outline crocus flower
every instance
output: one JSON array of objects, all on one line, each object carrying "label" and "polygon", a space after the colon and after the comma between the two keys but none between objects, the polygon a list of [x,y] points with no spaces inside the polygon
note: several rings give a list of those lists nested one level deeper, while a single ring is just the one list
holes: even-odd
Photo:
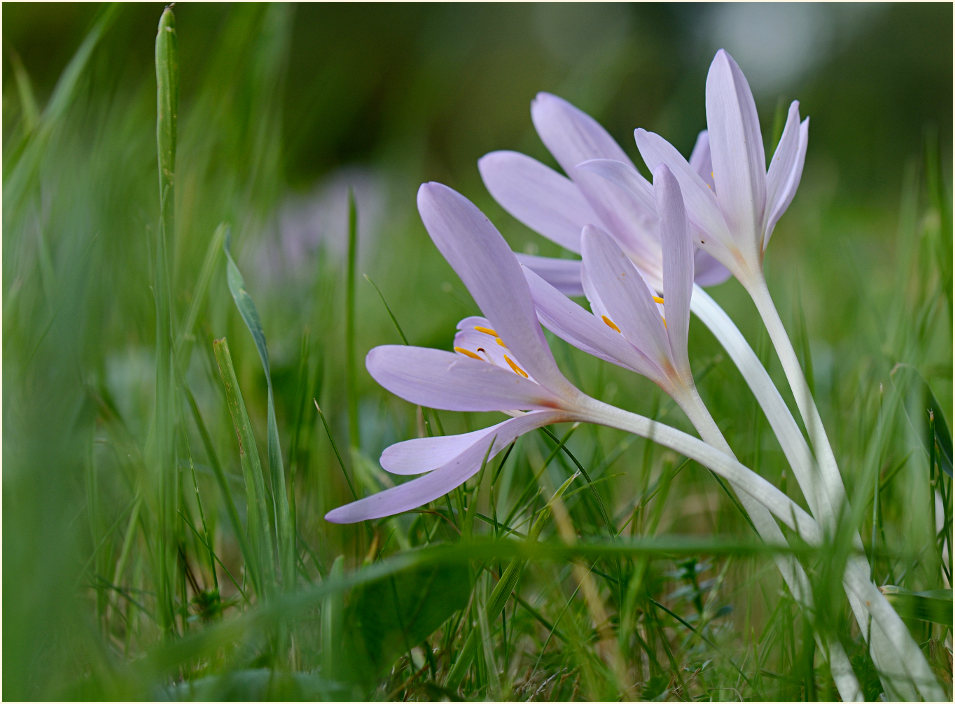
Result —
[{"label": "crocus flower", "polygon": [[[540,92],[532,104],[532,119],[540,137],[567,175],[562,175],[528,156],[510,151],[493,152],[479,160],[479,169],[490,194],[516,219],[572,252],[581,253],[581,230],[589,224],[609,234],[640,269],[653,287],[659,291],[662,274],[660,235],[651,186],[636,169],[631,160],[607,132],[592,118],[561,98]],[[581,295],[580,261],[520,255],[521,262],[567,295]],[[730,273],[704,251],[696,252],[695,277],[702,286],[721,283]],[[625,181],[626,187],[612,187],[595,171],[610,164]],[[694,150],[693,163],[704,163],[705,159]],[[598,164],[584,164],[598,159]]]},{"label": "crocus flower", "polygon": [[397,474],[426,473],[421,477],[331,511],[325,518],[332,522],[347,523],[399,513],[424,504],[451,491],[479,471],[484,458],[495,455],[522,434],[551,423],[585,419],[587,398],[561,374],[547,345],[521,267],[508,246],[487,218],[463,196],[441,184],[427,183],[419,189],[418,206],[423,221],[436,246],[459,275],[486,317],[470,317],[460,323],[453,352],[408,346],[382,346],[371,350],[365,362],[370,374],[385,388],[413,403],[446,410],[469,411],[502,411],[514,416],[492,427],[461,435],[410,440],[388,448],[382,456],[382,466]]},{"label": "crocus flower", "polygon": [[808,141],[808,118],[800,122],[797,100],[791,104],[785,127],[768,171],[755,103],[748,84],[740,68],[726,51],[720,49],[711,64],[706,83],[706,107],[709,151],[712,168],[711,179],[704,178],[698,169],[705,160],[702,154],[696,164],[687,162],[675,148],[658,135],[638,128],[635,133],[636,143],[645,162],[653,171],[659,164],[667,164],[680,183],[689,216],[701,233],[700,246],[727,267],[744,285],[762,269],[763,254],[776,224],[792,200],[801,178]]},{"label": "crocus flower", "polygon": [[649,378],[677,400],[685,400],[684,392],[694,386],[688,356],[689,305],[693,287],[694,261],[685,212],[677,183],[665,165],[654,175],[655,207],[660,213],[659,226],[663,236],[661,297],[657,297],[638,269],[613,238],[599,228],[588,224],[582,231],[582,287],[591,305],[592,314],[577,305],[532,271],[525,270],[539,316],[544,325],[558,336],[585,351]]}]

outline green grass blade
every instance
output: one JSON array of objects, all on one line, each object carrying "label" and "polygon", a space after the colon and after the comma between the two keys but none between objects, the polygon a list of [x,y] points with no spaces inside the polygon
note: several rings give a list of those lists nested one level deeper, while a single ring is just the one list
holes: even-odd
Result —
[{"label": "green grass blade", "polygon": [[360,428],[358,418],[358,408],[355,349],[355,319],[356,277],[358,234],[357,229],[357,209],[354,194],[350,189],[348,201],[348,245],[346,279],[345,344],[345,373],[349,430],[349,445],[353,450],[360,447]]},{"label": "green grass blade", "polygon": [[213,346],[230,413],[239,444],[240,461],[246,486],[249,544],[249,559],[247,565],[254,587],[259,594],[268,597],[271,592],[271,586],[274,581],[266,578],[267,571],[274,565],[274,548],[270,529],[266,490],[261,465],[250,419],[239,389],[227,341],[223,338],[214,342]]},{"label": "green grass blade", "polygon": [[223,246],[227,261],[227,279],[230,292],[243,320],[253,337],[261,361],[267,384],[267,449],[269,472],[272,486],[273,514],[282,573],[282,582],[289,588],[295,584],[295,532],[291,522],[291,514],[275,411],[274,398],[266,339],[257,310],[245,287],[244,280],[230,253],[230,239],[227,235]]},{"label": "green grass blade", "polygon": [[160,223],[157,234],[153,262],[156,321],[156,402],[151,451],[146,454],[152,458],[154,485],[159,499],[158,570],[159,621],[164,631],[171,632],[175,627],[174,587],[179,526],[176,517],[178,513],[178,477],[175,442],[175,394],[172,349],[172,308],[167,243],[174,233],[174,193],[177,113],[178,107],[178,57],[174,15],[168,7],[161,16],[155,44],[157,91],[157,147],[159,171]]}]

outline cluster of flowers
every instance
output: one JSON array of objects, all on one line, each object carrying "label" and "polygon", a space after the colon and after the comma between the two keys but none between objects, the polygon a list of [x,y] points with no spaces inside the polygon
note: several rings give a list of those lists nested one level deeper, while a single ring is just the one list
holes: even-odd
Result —
[{"label": "cluster of flowers", "polygon": [[[707,131],[701,133],[688,161],[661,136],[637,128],[636,144],[654,179],[649,183],[606,131],[589,116],[555,95],[539,94],[531,107],[536,130],[566,176],[521,153],[495,151],[478,163],[486,188],[511,215],[582,258],[576,260],[516,255],[488,219],[466,198],[444,185],[426,182],[418,191],[418,209],[431,239],[462,280],[484,315],[460,321],[452,351],[405,346],[378,346],[367,355],[366,368],[383,387],[414,404],[452,411],[503,411],[510,418],[488,428],[460,435],[411,439],[385,449],[380,464],[391,473],[420,477],[328,512],[329,522],[348,523],[388,516],[421,506],[460,486],[521,435],[552,423],[579,421],[606,425],[647,437],[701,463],[728,480],[760,536],[770,544],[786,545],[780,523],[820,545],[846,505],[842,479],[797,359],[767,290],[762,261],[775,225],[792,200],[800,181],[808,142],[808,119],[801,121],[797,101],[790,106],[784,130],[768,169],[754,99],[744,75],[730,55],[721,49],[712,62],[706,82]],[[696,391],[687,350],[691,309],[713,332],[742,372],[776,434],[805,496],[809,512],[737,460]],[[859,554],[848,561],[844,578],[845,590],[888,692],[900,698],[944,696],[917,645],[871,580],[868,562]],[[649,378],[670,395],[691,421],[703,440],[585,395],[560,372],[540,326],[585,352]],[[777,350],[810,437],[812,450],[776,389],[739,330],[702,288],[732,276],[750,293]],[[859,699],[861,690],[837,638],[820,641],[843,699]],[[793,596],[811,609],[811,591],[802,566],[782,555],[775,560]],[[587,298],[589,311],[571,299],[581,295]]]}]

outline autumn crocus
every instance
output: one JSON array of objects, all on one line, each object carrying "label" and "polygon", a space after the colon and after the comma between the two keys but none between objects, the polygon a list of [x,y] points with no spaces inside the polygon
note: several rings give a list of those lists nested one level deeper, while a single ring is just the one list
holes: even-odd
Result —
[{"label": "autumn crocus", "polygon": [[423,222],[439,250],[456,271],[485,315],[462,320],[453,351],[403,346],[381,346],[370,351],[365,362],[370,374],[385,388],[413,403],[440,409],[460,411],[504,411],[514,416],[492,427],[463,435],[415,439],[390,447],[382,456],[382,466],[395,473],[425,475],[329,512],[328,521],[346,523],[395,514],[422,505],[451,491],[478,472],[485,457],[493,456],[519,436],[544,425],[580,418],[584,396],[559,371],[541,330],[521,268],[510,249],[485,216],[465,198],[441,184],[429,183],[419,188],[418,205]]},{"label": "autumn crocus", "polygon": [[[581,233],[585,225],[597,227],[609,234],[639,268],[652,286],[658,290],[662,274],[660,235],[652,188],[627,155],[598,122],[563,99],[547,93],[539,93],[532,104],[532,119],[539,136],[565,172],[566,176],[525,155],[510,151],[491,152],[479,160],[479,170],[490,193],[509,213],[529,227],[574,253],[581,253]],[[580,261],[519,254],[520,261],[567,295],[581,295]],[[696,281],[702,285],[718,284],[729,276],[728,271],[704,251],[694,253]],[[629,188],[608,188],[605,179],[582,164],[594,160],[613,162],[626,179]],[[694,152],[693,163],[702,163],[704,139],[699,153]]]},{"label": "autumn crocus", "polygon": [[808,142],[808,118],[800,122],[798,101],[791,103],[784,129],[768,171],[755,102],[749,86],[739,66],[727,52],[720,49],[711,64],[706,83],[706,104],[708,147],[712,168],[711,179],[706,178],[671,145],[659,135],[638,128],[635,133],[636,143],[645,162],[651,170],[664,163],[672,170],[682,188],[689,216],[702,232],[701,245],[735,275],[745,285],[762,266],[763,254],[778,220],[791,203],[801,178]]}]

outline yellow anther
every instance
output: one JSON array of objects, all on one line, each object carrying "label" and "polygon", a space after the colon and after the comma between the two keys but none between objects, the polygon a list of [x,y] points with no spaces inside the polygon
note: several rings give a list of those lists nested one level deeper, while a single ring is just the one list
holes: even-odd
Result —
[{"label": "yellow anther", "polygon": [[664,300],[662,297],[654,296],[653,295],[653,299],[656,303],[660,304],[664,304]]},{"label": "yellow anther", "polygon": [[453,347],[454,351],[464,355],[468,357],[482,361],[484,361],[479,355],[467,349],[460,347]]},{"label": "yellow anther", "polygon": [[481,326],[473,326],[476,331],[490,335],[494,337],[498,337],[498,333],[493,329]]},{"label": "yellow anther", "polygon": [[529,378],[529,375],[522,369],[510,358],[506,355],[503,356],[505,360],[515,373],[519,374],[525,378]]},{"label": "yellow anther", "polygon": [[507,346],[500,337],[495,337],[496,343],[505,348],[507,348]]},{"label": "yellow anther", "polygon": [[621,333],[621,331],[617,325],[610,319],[604,314],[602,317],[603,322],[609,327],[618,333]]}]

